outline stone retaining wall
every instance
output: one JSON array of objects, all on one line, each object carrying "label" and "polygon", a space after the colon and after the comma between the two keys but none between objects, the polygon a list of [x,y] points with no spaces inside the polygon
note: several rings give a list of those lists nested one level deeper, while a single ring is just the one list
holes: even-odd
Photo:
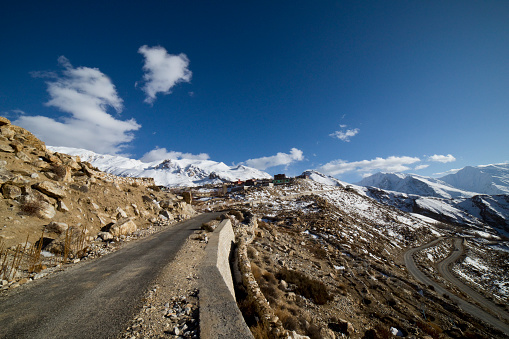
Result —
[{"label": "stone retaining wall", "polygon": [[247,246],[255,237],[257,225],[257,220],[253,217],[251,221],[247,227],[239,229],[238,238],[238,262],[242,278],[242,282],[248,293],[248,301],[254,305],[255,309],[261,320],[264,327],[269,333],[271,338],[293,338],[292,334],[285,330],[281,322],[272,309],[262,292],[253,274],[252,275],[251,264],[247,252]]},{"label": "stone retaining wall", "polygon": [[209,242],[206,248],[205,259],[202,265],[199,297],[200,301],[200,337],[205,339],[228,338],[247,338],[252,339],[253,337],[236,303],[232,277],[230,267],[230,258],[231,248],[235,240],[234,234],[230,220],[224,220],[210,236]]}]

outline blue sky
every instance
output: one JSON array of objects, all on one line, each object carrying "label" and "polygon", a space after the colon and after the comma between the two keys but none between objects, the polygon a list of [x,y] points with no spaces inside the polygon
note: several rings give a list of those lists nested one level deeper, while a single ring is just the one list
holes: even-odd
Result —
[{"label": "blue sky", "polygon": [[0,14],[0,113],[31,131],[51,145],[79,147],[151,160],[167,157],[208,158],[228,164],[246,164],[274,173],[300,174],[305,169],[316,169],[349,182],[356,182],[366,175],[380,171],[406,171],[427,176],[465,166],[509,162],[509,1],[225,1],[164,1],[89,1],[85,2],[53,1],[10,1],[1,5]]}]

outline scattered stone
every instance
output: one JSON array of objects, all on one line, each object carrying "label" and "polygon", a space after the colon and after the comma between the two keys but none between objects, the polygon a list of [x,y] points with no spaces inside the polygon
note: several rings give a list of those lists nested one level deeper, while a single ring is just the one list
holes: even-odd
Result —
[{"label": "scattered stone", "polygon": [[14,149],[10,146],[5,144],[0,144],[0,151],[10,153],[14,153]]},{"label": "scattered stone", "polygon": [[117,219],[126,218],[128,217],[127,213],[122,209],[119,207],[118,206],[116,210],[117,214],[116,217]]},{"label": "scattered stone", "polygon": [[99,237],[104,241],[106,241],[113,240],[114,236],[109,232],[100,232],[96,235]]},{"label": "scattered stone", "polygon": [[213,232],[217,227],[217,221],[213,221],[215,220],[208,222],[202,224],[201,229],[206,231],[209,232]]},{"label": "scattered stone", "polygon": [[64,233],[68,230],[69,226],[65,223],[61,222],[50,222],[46,227],[46,231],[60,234]]},{"label": "scattered stone", "polygon": [[111,226],[110,231],[110,233],[114,236],[127,235],[132,233],[137,230],[137,225],[129,218],[124,218],[119,220]]},{"label": "scattered stone", "polygon": [[2,193],[5,199],[16,199],[16,198],[21,196],[22,192],[20,188],[17,186],[8,184],[4,184],[2,187]]},{"label": "scattered stone", "polygon": [[68,212],[70,211],[66,204],[61,200],[59,200],[58,203],[58,210],[62,212]]}]

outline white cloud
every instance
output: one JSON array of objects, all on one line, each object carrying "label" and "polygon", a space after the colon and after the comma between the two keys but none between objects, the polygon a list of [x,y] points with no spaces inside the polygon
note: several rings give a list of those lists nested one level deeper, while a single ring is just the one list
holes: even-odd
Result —
[{"label": "white cloud", "polygon": [[317,170],[323,173],[334,176],[350,172],[356,172],[361,174],[376,171],[401,172],[411,169],[407,165],[415,163],[420,161],[420,159],[415,157],[406,157],[408,156],[398,157],[392,156],[385,159],[377,157],[377,158],[370,160],[365,160],[353,162],[348,162],[340,159],[332,161],[322,166]]},{"label": "white cloud", "polygon": [[169,151],[165,148],[156,147],[156,148],[150,151],[143,155],[143,156],[140,160],[144,162],[149,162],[160,161],[168,159],[188,159],[207,160],[210,158],[208,154],[204,153],[196,154],[186,153],[174,151]]},{"label": "white cloud", "polygon": [[97,68],[81,67],[74,68],[66,57],[62,56],[58,60],[63,69],[61,76],[52,72],[47,84],[50,99],[45,105],[55,107],[71,116],[62,116],[59,121],[43,116],[20,116],[14,123],[28,129],[46,143],[53,146],[63,146],[84,148],[101,153],[117,154],[135,137],[131,132],[137,130],[141,127],[134,119],[126,120],[119,120],[107,113],[107,109],[112,106],[119,114],[123,108],[123,103],[110,79]]},{"label": "white cloud", "polygon": [[428,161],[439,162],[443,163],[447,163],[456,161],[456,158],[452,155],[451,154],[445,155],[436,155],[436,154],[429,157],[428,156]]},{"label": "white cloud", "polygon": [[425,164],[416,166],[414,170],[419,170],[424,169],[430,166],[428,165],[423,165]]},{"label": "white cloud", "polygon": [[336,138],[346,142],[349,142],[351,137],[352,137],[358,134],[360,130],[357,128],[353,129],[349,129],[343,130],[348,126],[346,125],[339,125],[342,130],[336,131],[333,133],[328,135],[334,138]]},{"label": "white cloud", "polygon": [[150,47],[144,45],[139,48],[138,52],[145,57],[145,62],[143,68],[145,72],[143,76],[144,85],[142,88],[146,95],[145,102],[151,104],[154,102],[158,93],[169,94],[171,88],[180,82],[190,82],[192,73],[188,68],[189,64],[189,60],[185,54],[173,55],[167,53],[166,49],[160,46]]},{"label": "white cloud", "polygon": [[273,156],[263,157],[254,159],[250,159],[241,164],[243,164],[260,170],[264,170],[268,168],[277,166],[281,165],[285,165],[287,166],[295,162],[304,160],[303,152],[296,148],[292,148],[289,154],[283,153],[280,152]]}]

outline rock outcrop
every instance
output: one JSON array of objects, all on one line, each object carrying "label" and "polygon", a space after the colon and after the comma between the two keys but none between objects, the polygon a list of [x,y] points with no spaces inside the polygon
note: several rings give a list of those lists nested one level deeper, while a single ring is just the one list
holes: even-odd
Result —
[{"label": "rock outcrop", "polygon": [[[75,156],[53,152],[47,149],[45,144],[25,129],[12,125],[8,119],[0,116],[0,218],[3,227],[0,228],[0,246],[8,250],[2,254],[0,262],[6,257],[5,265],[9,266],[16,252],[25,248],[25,252],[45,250],[58,254],[76,258],[87,254],[96,242],[121,240],[157,225],[162,226],[191,217],[195,214],[194,209],[184,199],[156,186],[152,178],[124,178],[102,172]],[[0,274],[0,279],[11,280],[16,274],[12,273],[7,277],[4,269]],[[20,263],[20,269],[29,270],[28,263]],[[31,246],[25,245],[27,238]]]}]

